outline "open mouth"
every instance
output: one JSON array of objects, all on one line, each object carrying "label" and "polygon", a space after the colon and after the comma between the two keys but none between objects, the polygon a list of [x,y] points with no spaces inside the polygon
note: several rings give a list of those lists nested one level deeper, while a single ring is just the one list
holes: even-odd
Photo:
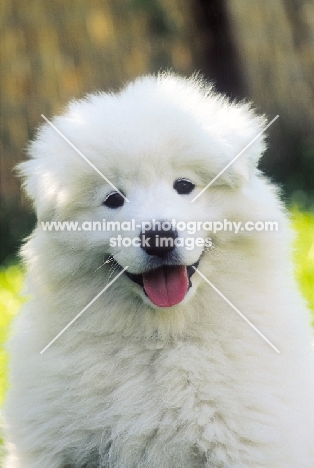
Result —
[{"label": "open mouth", "polygon": [[133,274],[127,271],[125,273],[129,279],[143,287],[145,293],[152,303],[159,307],[170,307],[180,303],[185,297],[188,291],[192,285],[191,278],[195,272],[194,267],[197,268],[199,263],[199,260],[190,266],[182,265],[164,265],[158,268],[145,272],[142,274]]}]

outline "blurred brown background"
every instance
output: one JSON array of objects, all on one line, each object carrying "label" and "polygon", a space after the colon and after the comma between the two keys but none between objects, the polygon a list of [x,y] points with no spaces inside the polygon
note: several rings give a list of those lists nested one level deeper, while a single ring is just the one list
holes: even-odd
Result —
[{"label": "blurred brown background", "polygon": [[314,0],[55,0],[19,0],[2,0],[0,8],[1,18],[1,249],[0,263],[13,256],[16,252],[22,238],[29,233],[35,221],[28,204],[20,192],[19,183],[11,169],[24,157],[24,150],[28,139],[32,137],[37,126],[42,123],[41,114],[49,116],[60,111],[68,100],[98,89],[115,89],[137,75],[169,68],[181,74],[188,75],[199,69],[209,80],[215,81],[217,89],[234,98],[248,98],[254,101],[259,111],[268,115],[269,119],[279,113],[280,117],[269,131],[270,146],[261,166],[273,179],[282,183],[287,198],[307,209],[314,202]]}]

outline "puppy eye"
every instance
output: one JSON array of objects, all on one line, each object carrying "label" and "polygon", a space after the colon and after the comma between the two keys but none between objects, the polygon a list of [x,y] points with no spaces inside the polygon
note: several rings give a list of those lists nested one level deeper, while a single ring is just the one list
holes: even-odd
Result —
[{"label": "puppy eye", "polygon": [[103,203],[103,205],[107,206],[108,208],[115,209],[120,207],[124,205],[124,202],[125,200],[121,194],[117,192],[112,192],[110,193],[109,193]]},{"label": "puppy eye", "polygon": [[195,184],[190,181],[190,180],[182,178],[179,178],[174,182],[173,187],[177,192],[179,194],[187,194],[191,193],[194,189],[195,188]]}]

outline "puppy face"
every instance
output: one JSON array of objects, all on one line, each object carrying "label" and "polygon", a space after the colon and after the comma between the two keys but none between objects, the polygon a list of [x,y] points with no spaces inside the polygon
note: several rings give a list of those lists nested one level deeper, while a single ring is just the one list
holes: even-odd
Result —
[{"label": "puppy face", "polygon": [[[130,200],[128,204],[119,193],[111,191],[105,196],[104,211],[108,226],[117,222],[118,229],[114,231],[107,231],[110,237],[107,242],[109,256],[122,267],[129,266],[126,275],[135,285],[134,291],[142,296],[143,301],[158,307],[170,307],[181,303],[186,297],[192,286],[191,278],[195,271],[192,266],[197,267],[203,252],[208,246],[201,225],[203,214],[200,203],[195,207],[191,202],[195,193],[196,181],[196,175],[192,173],[180,175],[174,168],[169,167],[164,176],[160,175],[156,181],[138,181],[135,187],[132,179],[128,181],[129,189],[126,194]],[[198,227],[196,221],[191,223],[192,219],[200,221]]]},{"label": "puppy face", "polygon": [[[170,75],[147,77],[137,80],[117,95],[97,94],[71,104],[64,115],[52,121],[61,134],[47,124],[40,131],[36,140],[30,147],[31,160],[21,164],[20,169],[25,178],[25,186],[35,205],[40,223],[53,221],[77,223],[78,229],[70,232],[51,230],[49,234],[51,241],[61,243],[69,255],[92,259],[91,265],[98,266],[101,259],[126,269],[127,287],[152,307],[172,307],[190,299],[195,293],[199,281],[193,268],[208,260],[211,248],[216,245],[227,245],[231,238],[223,234],[216,236],[204,230],[204,222],[236,217],[245,217],[250,180],[254,177],[256,163],[264,148],[262,138],[257,139],[241,158],[225,169],[232,160],[260,132],[265,122],[256,117],[247,105],[231,105],[228,101],[212,92],[203,82],[193,79],[187,80]],[[219,172],[219,178],[198,199],[193,200]],[[70,146],[69,141],[80,151]]]}]

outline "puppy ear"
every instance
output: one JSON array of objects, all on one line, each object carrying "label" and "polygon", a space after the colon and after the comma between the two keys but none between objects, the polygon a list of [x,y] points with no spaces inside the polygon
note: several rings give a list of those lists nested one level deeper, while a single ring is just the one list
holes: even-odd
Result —
[{"label": "puppy ear", "polygon": [[29,143],[27,150],[28,160],[19,164],[16,168],[17,173],[22,179],[23,183],[22,185],[27,195],[31,200],[37,215],[38,221],[48,221],[58,218],[61,212],[60,208],[66,204],[67,200],[68,180],[71,174],[67,165],[68,159],[70,168],[73,159],[64,157],[68,147],[67,143],[47,124],[43,124],[38,130],[35,139]]},{"label": "puppy ear", "polygon": [[55,201],[58,188],[56,182],[52,180],[52,176],[46,168],[44,164],[44,159],[35,158],[21,163],[16,168],[17,174],[21,177],[23,181],[22,185],[27,195],[30,199],[36,212],[38,220],[46,221],[53,219],[55,212]]},{"label": "puppy ear", "polygon": [[232,151],[229,157],[231,161],[234,160],[230,167],[230,175],[236,185],[244,185],[256,171],[259,160],[266,149],[265,135],[264,130],[267,122],[264,116],[258,116],[254,111],[249,104],[240,104],[236,105],[232,105],[230,109],[230,113],[228,117],[228,125],[226,125],[226,138]]},{"label": "puppy ear", "polygon": [[57,138],[55,133],[48,125],[44,124],[39,128],[35,139],[29,143],[27,148],[28,160],[19,164],[16,168],[17,173],[22,179],[22,185],[27,195],[31,200],[37,215],[38,221],[48,221],[53,219],[56,215],[56,210],[58,203],[58,199],[62,194],[62,190],[60,186],[61,180],[60,174],[64,173],[61,167],[62,163],[62,156],[64,149],[60,146],[63,140]]}]

